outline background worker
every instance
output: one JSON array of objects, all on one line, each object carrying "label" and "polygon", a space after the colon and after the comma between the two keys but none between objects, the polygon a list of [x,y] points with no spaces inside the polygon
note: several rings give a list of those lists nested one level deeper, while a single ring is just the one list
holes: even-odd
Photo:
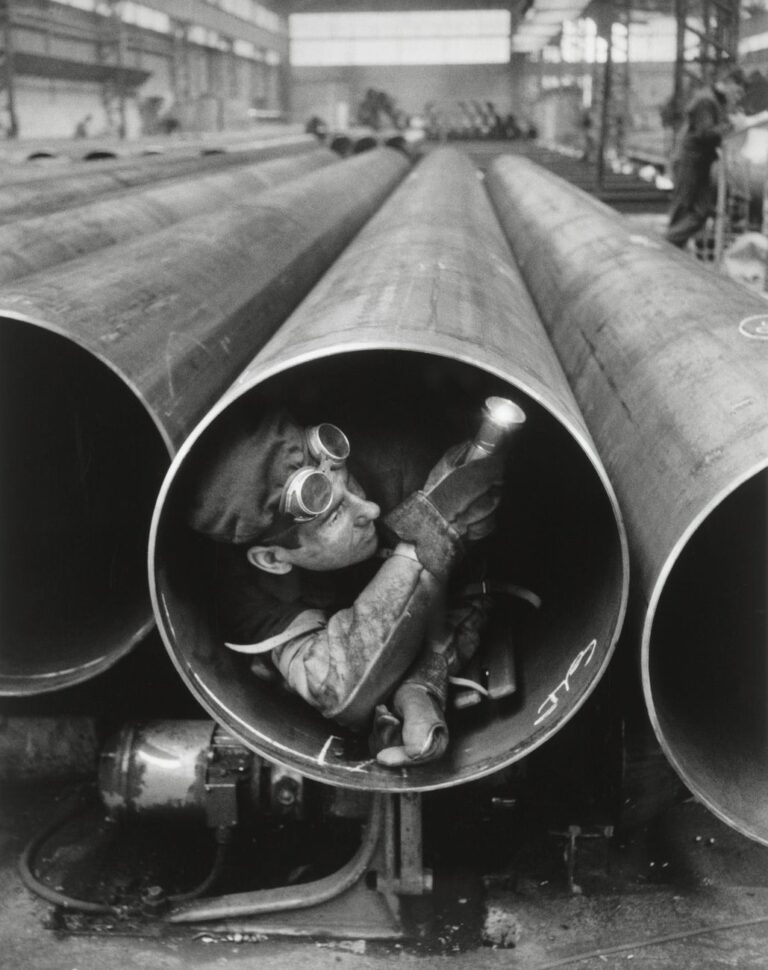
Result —
[{"label": "background worker", "polygon": [[[503,459],[499,456],[461,464],[467,445],[451,448],[426,475],[423,455],[365,435],[352,442],[333,424],[304,428],[280,408],[248,426],[242,424],[221,436],[190,496],[189,521],[193,528],[216,542],[219,621],[227,647],[256,657],[255,673],[278,671],[286,684],[327,717],[358,731],[372,729],[371,743],[379,761],[390,766],[437,759],[445,752],[449,737],[444,715],[449,677],[467,662],[477,649],[488,605],[485,595],[462,601],[450,581],[461,580],[462,561],[471,545],[491,533],[502,485]],[[356,475],[374,486],[382,504],[369,500]]]},{"label": "background worker", "polygon": [[707,218],[715,212],[715,193],[710,172],[723,137],[733,127],[730,116],[735,112],[745,89],[745,79],[742,71],[736,67],[711,85],[707,85],[695,92],[686,109],[686,123],[673,164],[674,187],[666,239],[680,249],[705,226]]}]

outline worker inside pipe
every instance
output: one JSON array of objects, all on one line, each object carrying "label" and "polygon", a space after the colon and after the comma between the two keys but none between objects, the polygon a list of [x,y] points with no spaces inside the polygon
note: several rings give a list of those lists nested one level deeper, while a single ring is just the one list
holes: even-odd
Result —
[{"label": "worker inside pipe", "polygon": [[[303,427],[281,406],[256,419],[240,420],[218,438],[186,500],[191,528],[214,542],[217,621],[227,648],[253,657],[252,672],[291,689],[328,718],[357,732],[368,732],[371,753],[381,765],[393,768],[440,758],[449,744],[445,712],[449,680],[476,654],[491,602],[483,576],[483,544],[493,530],[504,477],[504,453],[467,455],[472,443],[455,444],[435,463],[419,448],[389,442],[358,435],[353,449],[342,429],[329,423]],[[376,496],[370,500],[360,481]]]}]

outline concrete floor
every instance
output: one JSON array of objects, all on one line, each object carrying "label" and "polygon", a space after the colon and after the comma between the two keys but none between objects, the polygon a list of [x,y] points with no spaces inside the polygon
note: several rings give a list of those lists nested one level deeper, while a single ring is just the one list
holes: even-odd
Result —
[{"label": "concrete floor", "polygon": [[[0,813],[0,965],[6,970],[99,970],[114,966],[160,970],[259,966],[260,970],[399,967],[518,968],[533,970],[572,965],[584,968],[755,969],[768,967],[768,849],[741,837],[692,800],[677,804],[652,823],[610,839],[589,837],[578,842],[574,873],[577,891],[570,891],[562,851],[566,840],[519,818],[514,812],[499,819],[482,814],[450,822],[457,805],[441,792],[434,796],[431,809],[452,833],[430,853],[436,876],[434,896],[404,923],[408,936],[399,940],[284,938],[262,932],[256,923],[202,930],[200,926],[169,926],[153,919],[116,920],[108,917],[68,916],[26,890],[15,867],[22,848],[52,810],[56,789],[39,787],[4,791]],[[41,851],[39,870],[56,883],[83,860],[95,828],[86,825],[56,846]],[[146,845],[136,842],[127,847],[136,879],[147,870]],[[339,908],[319,918],[331,930],[338,919]],[[487,844],[497,849],[498,864],[493,862]]]}]

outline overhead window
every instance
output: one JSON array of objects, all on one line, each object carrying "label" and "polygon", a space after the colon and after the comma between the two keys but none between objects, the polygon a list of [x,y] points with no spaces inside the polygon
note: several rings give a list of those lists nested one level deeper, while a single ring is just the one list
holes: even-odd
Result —
[{"label": "overhead window", "polygon": [[297,66],[506,63],[510,56],[510,14],[508,10],[487,10],[387,12],[369,13],[292,14],[289,20],[292,63]]}]

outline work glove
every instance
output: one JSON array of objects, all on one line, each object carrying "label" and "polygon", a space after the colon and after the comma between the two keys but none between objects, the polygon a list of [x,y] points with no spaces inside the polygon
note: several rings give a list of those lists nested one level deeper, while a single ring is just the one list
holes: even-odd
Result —
[{"label": "work glove", "polygon": [[443,622],[444,639],[430,643],[393,696],[391,710],[381,703],[376,707],[370,744],[378,762],[387,767],[400,767],[410,764],[436,760],[444,754],[450,738],[444,714],[447,698],[448,678],[462,669],[476,655],[488,618],[492,598],[482,593],[467,599],[465,603],[448,611]]},{"label": "work glove", "polygon": [[443,711],[438,701],[424,686],[409,682],[400,686],[392,699],[396,718],[382,705],[377,706],[376,717],[379,726],[387,725],[391,733],[382,737],[388,743],[376,753],[376,761],[386,767],[398,767],[436,760],[444,754],[448,746],[449,734]]},{"label": "work glove", "polygon": [[444,715],[447,694],[448,664],[444,655],[427,650],[417,662],[408,677],[395,691],[392,701],[393,713],[384,705],[378,705],[375,712],[371,746],[378,762],[389,768],[435,760],[444,754],[448,744],[448,731]]},{"label": "work glove", "polygon": [[419,562],[440,581],[447,578],[453,565],[465,550],[466,544],[484,538],[494,528],[494,515],[501,496],[504,462],[500,455],[461,464],[469,445],[463,444],[452,448],[443,456],[430,473],[423,489],[414,493],[384,517],[382,527],[400,540],[414,545]]}]

